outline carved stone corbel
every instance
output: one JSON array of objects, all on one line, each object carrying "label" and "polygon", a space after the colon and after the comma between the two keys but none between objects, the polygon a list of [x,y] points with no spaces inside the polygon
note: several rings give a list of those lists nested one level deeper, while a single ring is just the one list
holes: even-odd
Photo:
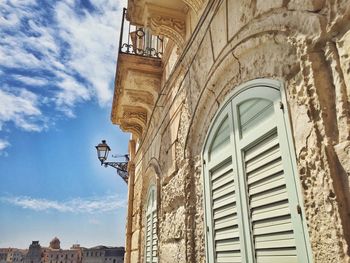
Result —
[{"label": "carved stone corbel", "polygon": [[123,112],[122,121],[125,120],[126,120],[131,123],[131,122],[136,123],[142,127],[142,131],[143,130],[146,128],[147,124],[147,110],[142,107],[128,106],[123,106]]},{"label": "carved stone corbel", "polygon": [[142,138],[143,129],[140,124],[134,123],[130,123],[127,119],[126,121],[125,119],[121,121],[119,127],[120,125],[121,130],[125,132],[129,132],[133,134],[135,137],[139,139]]}]

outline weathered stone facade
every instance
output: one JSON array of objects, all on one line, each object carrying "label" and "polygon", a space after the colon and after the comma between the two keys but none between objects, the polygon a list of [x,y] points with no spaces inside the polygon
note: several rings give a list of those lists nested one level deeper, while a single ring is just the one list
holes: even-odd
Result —
[{"label": "weathered stone facade", "polygon": [[[132,132],[134,140],[130,143],[131,160],[129,166],[129,207],[127,227],[126,262],[144,262],[145,207],[148,188],[152,185],[157,186],[158,240],[158,262],[205,262],[205,254],[202,169],[201,155],[205,138],[214,116],[228,96],[238,86],[248,81],[260,78],[275,79],[283,82],[289,114],[299,176],[304,202],[304,207],[314,262],[350,262],[350,181],[350,2],[346,0],[283,0],[218,0],[206,1],[182,1],[188,7],[187,16],[183,19],[186,32],[163,32],[161,27],[153,31],[171,39],[175,33],[174,45],[168,56],[163,57],[161,78],[159,74],[159,64],[146,84],[151,96],[141,124],[133,126],[133,121],[125,125],[127,119],[114,121],[127,131]],[[125,93],[133,91],[127,84],[119,85],[120,76],[117,71],[116,92],[112,115],[121,116],[124,109],[116,107],[127,101]],[[128,9],[140,16],[129,14],[131,20],[143,16],[137,12],[137,1],[129,1]],[[142,79],[144,75],[138,75],[133,77]]]}]

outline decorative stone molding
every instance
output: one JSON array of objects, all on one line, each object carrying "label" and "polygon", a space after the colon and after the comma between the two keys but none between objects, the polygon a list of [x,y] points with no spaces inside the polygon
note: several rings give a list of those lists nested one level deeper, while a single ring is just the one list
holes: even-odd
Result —
[{"label": "decorative stone molding", "polygon": [[185,23],[181,20],[175,18],[160,16],[160,15],[155,17],[151,17],[147,25],[151,30],[153,34],[158,35],[162,35],[169,38],[170,39],[179,47],[183,47],[185,34]]},{"label": "decorative stone molding", "polygon": [[143,129],[146,128],[147,122],[147,113],[146,109],[142,107],[124,106],[123,107],[123,119],[127,119],[131,121],[131,120],[140,125]]},{"label": "decorative stone molding", "polygon": [[194,12],[198,14],[199,10],[201,9],[203,4],[203,0],[181,0],[190,7]]},{"label": "decorative stone molding", "polygon": [[130,122],[126,120],[122,120],[119,126],[120,126],[121,130],[125,132],[130,132],[136,136],[137,138],[141,138],[143,133],[143,129],[142,126],[134,122]]},{"label": "decorative stone molding", "polygon": [[132,133],[136,139],[141,139],[148,124],[148,119],[153,110],[154,104],[160,89],[160,82],[162,71],[161,59],[152,58],[132,55],[120,53],[118,59],[118,66],[116,74],[115,89],[111,117],[112,123],[119,125],[123,131]]},{"label": "decorative stone molding", "polygon": [[184,44],[186,31],[185,15],[177,10],[171,9],[149,4],[147,4],[146,9],[147,10],[146,15],[146,26],[151,29],[153,35],[157,35],[164,36],[170,39],[180,48],[182,48]]}]

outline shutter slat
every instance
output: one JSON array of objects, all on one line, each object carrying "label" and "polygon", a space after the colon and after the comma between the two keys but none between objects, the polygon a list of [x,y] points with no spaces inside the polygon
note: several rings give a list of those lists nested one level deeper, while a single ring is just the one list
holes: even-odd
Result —
[{"label": "shutter slat", "polygon": [[269,163],[281,157],[280,151],[278,147],[274,147],[267,152],[260,156],[246,163],[246,172],[248,173]]},{"label": "shutter slat", "polygon": [[235,251],[236,252],[234,253],[239,255],[240,245],[240,243],[238,239],[227,239],[225,240],[216,241],[215,243],[215,247],[217,252],[231,252]]},{"label": "shutter slat", "polygon": [[242,257],[241,259],[240,252],[238,251],[236,252],[219,252],[217,253],[216,262],[219,263],[241,263],[242,261]]},{"label": "shutter slat", "polygon": [[236,215],[232,215],[220,219],[214,220],[214,228],[217,230],[228,227],[233,226],[237,226],[238,224],[238,220]]},{"label": "shutter slat", "polygon": [[218,177],[217,179],[212,181],[212,189],[215,190],[220,187],[223,186],[228,183],[233,181],[232,170],[229,170],[229,171],[223,174],[222,175],[219,179]]},{"label": "shutter slat", "polygon": [[239,236],[238,228],[233,227],[229,227],[227,228],[226,228],[218,230],[215,231],[215,235],[214,237],[216,241],[221,240],[236,238],[240,237]]},{"label": "shutter slat", "polygon": [[262,220],[269,219],[276,217],[284,216],[285,215],[289,215],[290,213],[288,202],[283,202],[279,204],[278,204],[267,205],[267,206],[257,208],[252,211],[252,221]]},{"label": "shutter slat", "polygon": [[236,214],[237,212],[236,206],[229,205],[222,208],[215,210],[214,209],[213,218],[216,219],[217,219],[231,215]]},{"label": "shutter slat", "polygon": [[220,177],[224,174],[225,174],[231,170],[232,170],[231,159],[228,159],[226,163],[222,163],[224,164],[218,166],[214,169],[211,170],[211,179],[212,181]]},{"label": "shutter slat", "polygon": [[272,256],[270,257],[257,257],[257,263],[282,263],[280,262],[287,263],[298,263],[298,261],[297,256]]},{"label": "shutter slat", "polygon": [[280,172],[284,170],[283,169],[281,159],[277,159],[276,161],[272,162],[265,166],[259,169],[252,172],[248,173],[248,181],[247,179],[248,185],[249,185],[257,182],[261,180],[265,179],[265,178]]},{"label": "shutter slat", "polygon": [[213,203],[213,209],[217,209],[221,207],[225,206],[229,204],[233,204],[234,205],[236,201],[235,197],[234,192],[227,192],[229,193],[219,198],[215,199],[215,201]]},{"label": "shutter slat", "polygon": [[252,195],[254,195],[261,192],[267,191],[267,190],[283,186],[285,187],[285,182],[284,175],[282,174],[276,174],[262,181],[258,184],[257,184],[250,186],[249,190],[249,194]]},{"label": "shutter slat", "polygon": [[285,187],[280,187],[282,188],[275,188],[271,190],[266,191],[253,196],[251,199],[250,207],[253,208],[270,204],[278,202],[285,200],[288,200],[288,197],[287,192]]},{"label": "shutter slat", "polygon": [[250,161],[254,158],[266,151],[272,148],[273,148],[279,144],[278,138],[276,133],[274,133],[274,134],[263,140],[258,146],[259,147],[254,147],[253,149],[249,149],[246,151],[245,152],[245,161],[248,162]]},{"label": "shutter slat", "polygon": [[234,192],[234,181],[231,181],[231,182],[219,188],[214,191],[212,191],[212,196],[214,201],[219,198],[225,195],[229,194],[233,194]]}]

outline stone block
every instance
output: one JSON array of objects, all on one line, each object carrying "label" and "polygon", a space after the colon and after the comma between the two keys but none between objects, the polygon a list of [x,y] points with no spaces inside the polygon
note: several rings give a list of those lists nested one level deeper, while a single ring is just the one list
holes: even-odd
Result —
[{"label": "stone block", "polygon": [[130,262],[134,263],[135,262],[139,262],[138,258],[139,256],[139,251],[135,250],[136,251],[131,251],[130,258]]},{"label": "stone block", "polygon": [[229,40],[237,34],[242,28],[244,26],[251,20],[253,16],[252,14],[253,12],[250,6],[250,2],[249,1],[241,0],[228,0],[228,37]]},{"label": "stone block", "polygon": [[297,10],[312,11],[314,12],[322,9],[324,5],[325,1],[326,0],[290,0],[288,4],[288,9]]},{"label": "stone block", "polygon": [[203,87],[205,83],[206,79],[207,81],[209,71],[214,62],[214,60],[213,56],[210,35],[208,30],[199,48],[191,67],[191,77],[198,83],[199,87]]},{"label": "stone block", "polygon": [[162,243],[178,241],[184,238],[185,232],[185,218],[186,212],[184,206],[181,206],[168,213],[164,213],[162,221],[159,230],[160,228],[160,234],[159,236]]},{"label": "stone block", "polygon": [[185,187],[185,178],[184,173],[180,173],[178,172],[175,176],[171,178],[167,184],[162,187],[162,201],[161,203],[162,207],[162,211],[167,212],[171,211],[176,208],[180,206],[184,205],[185,191],[184,193]]},{"label": "stone block", "polygon": [[162,243],[160,247],[159,254],[159,262],[166,263],[170,263],[179,262],[177,263],[187,262],[186,259],[186,249],[185,242],[186,241],[182,240],[180,242]]},{"label": "stone block", "polygon": [[131,250],[138,249],[139,245],[140,230],[137,230],[132,233],[131,244]]},{"label": "stone block", "polygon": [[276,8],[281,8],[283,5],[284,0],[257,0],[256,8],[256,12],[255,15],[259,15],[269,11]]},{"label": "stone block", "polygon": [[214,59],[216,59],[223,48],[227,43],[227,29],[226,8],[226,3],[227,2],[223,1],[214,17],[210,27],[211,37],[213,48],[214,55]]}]

